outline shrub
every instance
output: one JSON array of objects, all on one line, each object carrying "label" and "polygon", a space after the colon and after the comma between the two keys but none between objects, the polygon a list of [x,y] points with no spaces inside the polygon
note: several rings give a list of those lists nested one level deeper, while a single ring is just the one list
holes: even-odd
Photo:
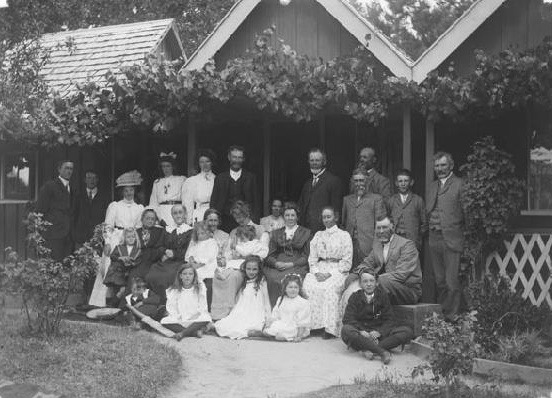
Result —
[{"label": "shrub", "polygon": [[32,332],[37,332],[47,336],[58,334],[62,316],[69,294],[81,291],[84,279],[93,274],[97,266],[96,260],[101,234],[96,231],[93,238],[72,254],[60,261],[52,260],[51,252],[45,245],[45,241],[41,234],[50,223],[44,221],[40,213],[30,213],[27,219],[27,241],[31,255],[27,258],[23,258],[11,248],[7,248],[7,260],[5,264],[0,264],[0,287],[2,291],[15,296],[20,296],[27,316],[28,326]]},{"label": "shrub", "polygon": [[522,203],[524,184],[516,175],[511,155],[501,150],[496,146],[492,137],[488,136],[475,142],[472,147],[472,152],[467,159],[467,163],[461,166],[460,170],[465,176],[465,181],[462,202],[465,214],[466,255],[472,265],[479,265],[479,260],[496,248],[503,241],[503,235],[507,232],[509,219],[518,213]]},{"label": "shrub", "polygon": [[526,363],[527,359],[542,353],[548,350],[542,345],[543,340],[540,336],[540,332],[538,331],[519,332],[515,332],[510,336],[502,336],[498,337],[497,350],[489,356],[489,359],[505,362],[514,363]]},{"label": "shrub", "polygon": [[528,299],[524,299],[521,292],[512,290],[510,282],[506,277],[494,275],[487,275],[479,281],[472,282],[466,291],[470,310],[477,312],[477,320],[475,324],[476,340],[481,345],[487,353],[493,353],[499,349],[499,336],[508,336],[534,330],[540,330],[543,326],[551,324],[551,313],[545,306],[535,307]]}]

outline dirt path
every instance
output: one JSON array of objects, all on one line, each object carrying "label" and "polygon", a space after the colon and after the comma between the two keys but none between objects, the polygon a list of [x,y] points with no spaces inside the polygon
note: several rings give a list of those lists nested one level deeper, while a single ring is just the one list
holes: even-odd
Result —
[{"label": "dirt path", "polygon": [[172,386],[163,398],[231,398],[288,397],[338,384],[352,384],[356,378],[369,380],[376,376],[385,377],[391,374],[396,380],[408,377],[413,367],[420,363],[419,359],[406,351],[393,353],[393,360],[389,366],[383,366],[379,360],[369,361],[358,354],[347,350],[344,344],[338,339],[327,341],[317,337],[312,337],[300,343],[285,343],[257,340],[247,340],[235,341],[206,335],[203,339],[189,338],[178,342],[157,337],[178,350],[183,357],[185,372],[180,380]]}]

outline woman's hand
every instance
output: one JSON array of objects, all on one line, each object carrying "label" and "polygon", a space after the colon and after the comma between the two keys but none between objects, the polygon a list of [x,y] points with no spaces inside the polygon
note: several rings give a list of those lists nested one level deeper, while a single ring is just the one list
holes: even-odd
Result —
[{"label": "woman's hand", "polygon": [[331,277],[331,274],[329,273],[316,273],[315,276],[318,282],[323,282],[327,280],[327,279]]},{"label": "woman's hand", "polygon": [[275,266],[276,269],[280,271],[286,270],[287,269],[293,267],[293,263],[291,262],[276,261]]},{"label": "woman's hand", "polygon": [[174,257],[174,253],[173,250],[168,249],[166,250],[165,251],[165,256],[168,260],[169,259]]}]

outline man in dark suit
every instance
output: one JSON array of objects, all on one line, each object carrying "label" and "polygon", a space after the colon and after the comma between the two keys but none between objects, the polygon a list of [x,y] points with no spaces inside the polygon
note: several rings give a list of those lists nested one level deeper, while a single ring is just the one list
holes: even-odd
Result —
[{"label": "man in dark suit", "polygon": [[359,156],[358,167],[365,169],[368,175],[367,191],[381,195],[385,204],[387,204],[391,195],[390,183],[389,179],[380,174],[374,169],[377,162],[377,158],[375,150],[371,147],[366,147],[360,150]]},{"label": "man in dark suit", "polygon": [[81,192],[76,201],[76,219],[74,231],[74,240],[77,247],[81,246],[93,236],[94,228],[105,220],[105,215],[107,207],[110,201],[106,193],[101,191],[98,187],[99,179],[98,174],[93,170],[87,170],[85,173],[85,189]]},{"label": "man in dark suit", "polygon": [[260,211],[260,201],[256,178],[254,174],[243,169],[243,164],[245,160],[245,151],[243,147],[239,146],[231,146],[228,151],[228,158],[230,165],[230,170],[219,174],[215,178],[214,185],[210,201],[210,207],[219,211],[222,216],[222,229],[228,232],[238,226],[230,213],[233,204],[238,201],[243,201],[250,204],[251,208],[251,218],[255,223],[259,223]]},{"label": "man in dark suit", "polygon": [[322,209],[326,206],[332,206],[336,212],[341,209],[342,199],[342,189],[340,179],[326,169],[326,155],[319,147],[309,150],[308,159],[312,177],[307,180],[302,189],[298,204],[300,211],[301,220],[300,224],[310,229],[312,234],[324,228],[321,217]]},{"label": "man in dark suit", "polygon": [[464,220],[461,199],[463,184],[462,179],[454,175],[453,170],[454,164],[451,154],[444,152],[438,152],[434,157],[434,169],[437,179],[431,185],[427,201],[427,209],[429,224],[429,244],[431,260],[437,286],[438,301],[442,306],[446,319],[454,320],[458,317],[461,301],[461,289],[459,279],[460,260],[463,249],[463,224]]},{"label": "man in dark suit", "polygon": [[74,165],[72,161],[64,160],[58,163],[58,176],[52,180],[45,183],[40,190],[36,206],[36,211],[43,214],[45,220],[52,224],[47,227],[43,234],[46,246],[51,249],[52,258],[56,260],[61,260],[72,252],[73,248],[72,234],[72,230],[74,219],[74,193],[70,184],[70,180],[73,173]]}]

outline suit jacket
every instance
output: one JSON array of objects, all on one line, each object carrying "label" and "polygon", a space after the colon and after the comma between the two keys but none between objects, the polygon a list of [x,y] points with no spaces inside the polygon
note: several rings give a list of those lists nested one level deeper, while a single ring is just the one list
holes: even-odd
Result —
[{"label": "suit jacket", "polygon": [[36,211],[44,215],[44,220],[49,222],[53,225],[47,227],[43,234],[45,239],[62,239],[67,237],[71,234],[73,226],[75,195],[69,193],[59,178],[58,177],[45,183],[40,190],[36,206]]},{"label": "suit jacket", "polygon": [[78,195],[75,205],[75,223],[73,236],[76,243],[83,243],[92,238],[95,227],[99,224],[103,223],[110,200],[107,195],[102,191],[98,190],[91,202],[88,198],[86,189]]},{"label": "suit jacket", "polygon": [[[230,181],[230,171],[228,170],[216,175],[210,201],[210,207],[215,209],[224,214],[225,210],[228,206],[228,193]],[[252,212],[251,219],[257,223],[259,222],[260,212],[260,198],[256,180],[256,176],[252,173],[242,169],[241,179],[243,179],[244,199],[251,207]]]},{"label": "suit jacket", "polygon": [[425,203],[421,197],[413,193],[409,193],[404,204],[401,200],[400,194],[397,193],[390,198],[389,203],[389,209],[395,225],[395,233],[415,242],[418,250],[421,250],[423,235],[428,231],[428,224]]},{"label": "suit jacket", "polygon": [[418,290],[421,295],[422,275],[418,250],[413,242],[396,234],[394,234],[391,240],[389,248],[387,262],[384,261],[383,246],[379,240],[374,241],[372,252],[364,260],[359,267],[367,267],[376,274],[384,270],[380,277],[384,276],[411,288]]},{"label": "suit jacket", "polygon": [[389,179],[380,174],[376,171],[373,168],[368,174],[367,188],[368,192],[376,193],[382,196],[384,203],[387,203],[391,195],[390,183]]},{"label": "suit jacket", "polygon": [[395,323],[393,317],[393,311],[387,293],[381,287],[377,286],[374,292],[374,297],[371,304],[368,303],[365,293],[362,289],[355,292],[350,296],[343,318],[343,325],[350,325],[360,330],[369,331],[378,331],[383,337],[387,337],[391,331]]},{"label": "suit jacket", "polygon": [[320,176],[316,186],[312,186],[313,179],[312,177],[307,180],[302,189],[298,204],[300,211],[300,224],[308,228],[313,234],[318,231],[324,229],[321,217],[322,208],[326,206],[333,206],[338,212],[341,207],[342,197],[342,190],[341,183],[338,177],[327,170]]},{"label": "suit jacket", "polygon": [[356,194],[349,195],[344,198],[342,213],[342,223],[343,227],[351,236],[354,241],[355,236],[363,256],[362,258],[366,257],[372,249],[373,242],[374,238],[375,222],[386,215],[386,210],[381,195],[368,192],[358,201]]},{"label": "suit jacket", "polygon": [[166,234],[165,230],[160,227],[154,227],[149,229],[149,239],[145,243],[144,236],[144,229],[143,227],[136,230],[139,239],[140,245],[142,252],[142,263],[149,269],[150,265],[160,260],[165,252],[165,248],[164,241]]},{"label": "suit jacket", "polygon": [[461,201],[463,186],[463,180],[455,175],[453,173],[447,180],[443,188],[439,191],[440,180],[433,181],[430,187],[429,196],[427,200],[427,214],[429,219],[431,213],[437,204],[437,200],[439,197],[440,215],[440,219],[443,237],[447,247],[454,251],[459,252],[463,250],[464,237],[463,232],[464,215]]}]

